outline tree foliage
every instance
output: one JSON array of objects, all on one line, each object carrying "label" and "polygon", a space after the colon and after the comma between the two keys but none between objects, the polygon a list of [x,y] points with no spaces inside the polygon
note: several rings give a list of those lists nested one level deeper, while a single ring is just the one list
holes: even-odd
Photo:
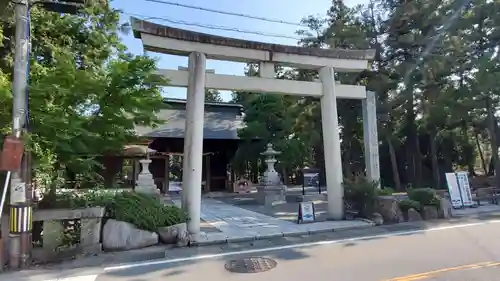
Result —
[{"label": "tree foliage", "polygon": [[219,91],[211,89],[206,89],[205,92],[205,102],[215,102],[213,103],[223,102],[222,98]]},{"label": "tree foliage", "polygon": [[[310,27],[296,32],[304,38],[298,44],[305,47],[355,49],[374,49],[377,53],[368,70],[356,74],[338,73],[336,79],[344,84],[359,84],[376,93],[378,98],[380,157],[382,184],[402,189],[405,185],[444,187],[443,173],[458,169],[465,169],[474,175],[480,173],[492,174],[497,163],[496,156],[500,132],[495,114],[499,107],[498,48],[500,37],[500,16],[497,12],[500,7],[500,2],[483,0],[461,1],[441,1],[419,0],[414,1],[370,0],[367,4],[350,7],[338,0],[332,0],[331,7],[325,7],[326,16],[306,16],[302,22]],[[236,94],[234,101],[246,106],[245,120],[249,126],[240,133],[245,139],[253,135],[248,132],[259,132],[268,141],[285,144],[298,140],[301,153],[283,153],[284,160],[294,163],[293,169],[308,165],[324,169],[320,102],[315,98],[265,97]],[[361,102],[353,100],[338,100],[339,122],[341,128],[343,173],[348,178],[364,172],[363,140]],[[316,71],[299,69],[281,69],[278,73],[278,78],[310,81],[318,78]],[[262,144],[254,144],[254,150],[263,150]],[[269,127],[269,120],[277,124]],[[252,73],[256,73],[257,68],[253,66]]]},{"label": "tree foliage", "polygon": [[[94,156],[119,153],[124,145],[136,139],[134,125],[153,126],[159,122],[154,114],[162,105],[162,99],[159,88],[153,83],[160,78],[154,76],[156,61],[146,56],[137,56],[130,54],[121,42],[119,37],[122,30],[118,11],[112,9],[106,1],[87,1],[87,6],[75,15],[53,13],[36,6],[31,7],[31,44],[29,90],[29,133],[37,171],[57,173],[61,170],[68,170],[74,173],[91,175],[99,165]],[[12,108],[12,99],[11,86],[13,63],[14,26],[13,1],[5,11],[0,22],[0,55],[0,105],[2,109],[0,116],[0,126],[3,131],[9,131]]]}]

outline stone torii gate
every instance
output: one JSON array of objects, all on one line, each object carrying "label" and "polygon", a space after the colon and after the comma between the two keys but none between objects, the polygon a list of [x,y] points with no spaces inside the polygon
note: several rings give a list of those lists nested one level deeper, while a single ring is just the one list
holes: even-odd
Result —
[{"label": "stone torii gate", "polygon": [[[191,219],[188,224],[188,232],[197,240],[200,230],[204,104],[205,88],[226,90],[320,97],[321,107],[328,201],[328,214],[331,219],[340,220],[344,218],[341,151],[336,98],[361,99],[363,106],[365,156],[367,178],[379,181],[379,167],[376,106],[376,98],[374,93],[366,91],[365,86],[345,85],[335,83],[334,72],[359,72],[367,69],[369,60],[374,58],[374,50],[315,49],[250,41],[206,34],[161,25],[131,17],[134,36],[141,39],[145,50],[167,54],[189,56],[188,69],[182,68],[178,70],[158,69],[157,73],[169,79],[168,86],[187,87],[186,125],[185,130],[184,149],[182,205],[187,211]],[[252,77],[216,74],[206,69],[206,58],[221,60],[252,63],[259,63],[259,77]],[[275,79],[275,64],[305,69],[315,69],[319,71],[320,81],[296,81]]]}]

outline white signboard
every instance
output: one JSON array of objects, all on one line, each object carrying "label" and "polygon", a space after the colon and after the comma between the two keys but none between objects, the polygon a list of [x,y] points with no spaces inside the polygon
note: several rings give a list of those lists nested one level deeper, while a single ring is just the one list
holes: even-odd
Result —
[{"label": "white signboard", "polygon": [[169,184],[169,191],[174,192],[180,192],[182,189],[182,182],[178,182],[172,181]]},{"label": "white signboard", "polygon": [[304,173],[304,187],[315,187],[318,185],[319,177],[319,173]]},{"label": "white signboard", "polygon": [[467,172],[457,172],[456,175],[456,180],[458,183],[458,185],[460,192],[462,200],[463,206],[468,207],[473,206],[474,204],[472,197],[469,181]]},{"label": "white signboard", "polygon": [[452,206],[454,208],[460,208],[464,206],[463,203],[462,198],[455,173],[446,173],[445,175],[447,183],[447,185],[450,197]]},{"label": "white signboard", "polygon": [[10,202],[14,204],[17,203],[22,203],[26,202],[26,184],[17,179],[13,179],[11,182],[11,189]]},{"label": "white signboard", "polygon": [[314,222],[315,220],[315,213],[314,206],[313,202],[301,202],[299,205],[298,223],[305,223]]}]

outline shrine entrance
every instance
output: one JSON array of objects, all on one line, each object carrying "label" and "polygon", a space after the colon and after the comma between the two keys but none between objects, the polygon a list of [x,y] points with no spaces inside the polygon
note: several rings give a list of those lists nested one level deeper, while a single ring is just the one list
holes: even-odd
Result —
[{"label": "shrine entrance", "polygon": [[[214,89],[318,97],[321,102],[321,111],[323,132],[330,132],[323,134],[328,200],[328,214],[331,219],[339,220],[344,219],[342,162],[337,107],[337,99],[359,99],[363,101],[363,113],[366,171],[369,180],[379,181],[378,145],[376,108],[376,98],[374,93],[366,91],[365,86],[336,84],[334,76],[336,72],[359,72],[367,69],[369,60],[373,59],[375,51],[368,50],[317,49],[257,42],[218,36],[165,26],[138,19],[132,17],[131,21],[135,37],[141,39],[145,50],[159,53],[189,56],[188,68],[170,69],[158,69],[157,73],[168,78],[168,86],[187,87],[187,100],[185,126],[182,205],[187,211],[191,219],[188,223],[188,230],[195,240],[200,231],[201,194],[203,157],[204,115],[204,98],[205,88]],[[252,77],[216,74],[206,69],[206,59],[213,59],[238,62],[259,63],[259,77]],[[275,79],[275,68],[276,64],[303,69],[318,69],[320,81],[298,81]]]},{"label": "shrine entrance", "polygon": [[[205,193],[211,192],[232,191],[234,176],[228,167],[239,145],[238,129],[242,128],[242,105],[227,103],[205,103],[203,124],[202,189]],[[186,135],[185,129],[187,105],[185,100],[177,99],[164,99],[164,106],[157,114],[157,118],[167,121],[155,128],[151,128],[139,126],[135,127],[136,133],[151,140],[149,147],[157,152],[150,156],[151,160],[150,170],[156,184],[163,193],[180,191],[182,184],[182,165],[184,156],[183,152]]]}]

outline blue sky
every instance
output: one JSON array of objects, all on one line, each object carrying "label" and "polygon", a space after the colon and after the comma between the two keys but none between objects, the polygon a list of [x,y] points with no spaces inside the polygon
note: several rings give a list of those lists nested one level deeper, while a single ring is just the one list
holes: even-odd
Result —
[{"label": "blue sky", "polygon": [[[115,0],[110,3],[114,8],[119,9],[126,13],[154,17],[166,18],[170,20],[207,25],[214,25],[253,31],[296,37],[295,32],[300,27],[225,15],[150,2],[143,0]],[[331,4],[331,0],[194,0],[172,0],[168,2],[174,2],[236,13],[241,13],[291,22],[299,22],[304,17],[311,15],[324,15]],[[150,20],[170,26],[218,35],[265,42],[293,45],[297,44],[297,39],[270,37],[253,34],[249,34],[232,31],[217,30],[179,24],[174,24],[159,20]],[[219,74],[243,75],[245,65],[241,63],[209,60],[206,68],[213,69]],[[175,69],[179,66],[187,66],[187,57],[154,54],[159,60],[159,68]],[[124,42],[131,52],[138,54],[143,54],[142,44],[140,40],[135,38],[131,34],[122,37]],[[177,98],[185,98],[186,92],[184,88],[167,87],[165,91],[165,96]],[[368,0],[347,0],[346,5],[364,4]],[[230,92],[222,92],[223,100],[230,100]],[[122,20],[127,21],[129,16],[124,14]]]}]

